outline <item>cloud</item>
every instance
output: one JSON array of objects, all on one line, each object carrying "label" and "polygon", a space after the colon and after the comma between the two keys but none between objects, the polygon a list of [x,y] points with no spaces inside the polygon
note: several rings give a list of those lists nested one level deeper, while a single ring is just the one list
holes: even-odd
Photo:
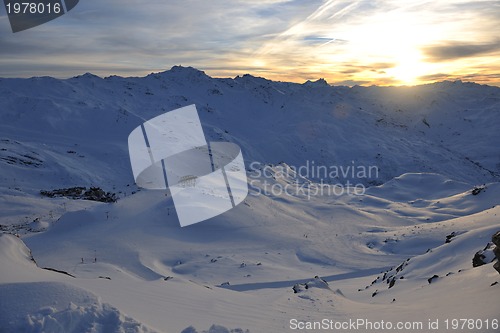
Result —
[{"label": "cloud", "polygon": [[434,74],[424,75],[417,78],[422,81],[427,82],[432,81],[430,82],[449,80],[453,80],[455,79],[452,75],[443,73],[438,73]]},{"label": "cloud", "polygon": [[[0,27],[0,53],[4,62],[12,65],[2,66],[0,76],[18,76],[27,70],[19,64],[19,59],[31,59],[30,67],[33,75],[75,75],[80,68],[86,68],[86,71],[102,71],[105,66],[109,66],[110,75],[117,68],[143,68],[142,73],[147,73],[153,70],[161,70],[180,63],[198,66],[202,68],[225,54],[244,52],[247,59],[267,36],[273,36],[287,28],[297,15],[303,15],[303,10],[312,4],[304,4],[300,1],[271,0],[258,2],[238,0],[199,1],[187,0],[182,2],[115,0],[101,1],[89,0],[81,3],[67,15],[42,26],[17,34],[11,34],[5,15],[0,18],[4,25]],[[78,62],[73,70],[64,64]],[[48,67],[56,70],[51,72],[47,71]],[[41,64],[36,71],[36,63]]]},{"label": "cloud", "polygon": [[448,81],[454,81],[458,80],[470,82],[475,82],[492,85],[500,86],[500,74],[493,74],[477,72],[472,73],[465,73],[457,74],[441,73],[431,74],[418,77],[420,81],[425,83],[426,82]]},{"label": "cloud", "polygon": [[49,75],[66,78],[89,71],[102,76],[115,75],[142,75],[167,69],[176,64],[195,66],[213,76],[234,76],[249,73],[273,79],[301,82],[322,77],[331,82],[364,82],[368,84],[397,84],[435,73],[479,73],[478,79],[493,80],[497,61],[496,53],[499,49],[500,7],[498,1],[472,1],[452,0],[432,2],[419,0],[397,2],[393,0],[353,1],[323,0],[214,0],[210,1],[196,0],[173,1],[155,0],[86,0],[79,3],[70,13],[39,27],[15,34],[11,33],[5,14],[0,14],[0,76],[12,77]]},{"label": "cloud", "polygon": [[488,43],[476,43],[444,41],[437,45],[423,47],[422,51],[428,61],[435,62],[448,61],[468,57],[485,55],[496,52],[500,52],[500,40]]},{"label": "cloud", "polygon": [[310,43],[312,45],[316,45],[323,46],[327,45],[331,43],[340,43],[340,44],[349,42],[346,40],[340,39],[332,37],[312,36],[307,36],[303,38],[303,41],[306,42]]}]

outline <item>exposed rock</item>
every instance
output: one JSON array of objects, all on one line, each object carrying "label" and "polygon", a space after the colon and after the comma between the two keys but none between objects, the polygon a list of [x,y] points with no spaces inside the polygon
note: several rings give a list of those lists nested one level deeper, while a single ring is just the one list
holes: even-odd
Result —
[{"label": "exposed rock", "polygon": [[108,203],[114,202],[118,201],[115,193],[107,192],[98,187],[91,187],[88,189],[85,187],[71,187],[73,188],[54,189],[56,190],[48,191],[43,190],[39,192],[41,195],[52,198],[57,197],[66,197],[72,199],[78,199],[96,201]]},{"label": "exposed rock", "polygon": [[482,192],[482,191],[486,189],[486,186],[484,185],[480,185],[482,186],[478,186],[474,187],[472,191],[471,192],[472,195],[477,195]]},{"label": "exposed rock", "polygon": [[439,278],[439,276],[437,275],[436,275],[432,276],[432,277],[428,279],[428,283],[430,284],[435,280]]},{"label": "exposed rock", "polygon": [[[204,330],[199,333],[250,333],[250,331],[241,329],[242,328],[229,329],[223,326],[215,325],[215,324],[210,327],[208,331]],[[186,328],[180,333],[198,333],[198,331],[192,326],[190,326]]]},{"label": "exposed rock", "polygon": [[492,237],[492,241],[496,246],[493,250],[494,255],[496,256],[497,262],[495,263],[493,267],[500,273],[500,231],[497,231]]},{"label": "exposed rock", "polygon": [[65,271],[55,269],[47,267],[44,267],[43,269],[51,271],[62,274],[67,275],[74,278],[76,277],[71,274]]},{"label": "exposed rock", "polygon": [[328,283],[324,280],[318,276],[313,277],[315,278],[305,283],[299,283],[295,284],[292,288],[293,289],[294,293],[299,293],[311,288],[330,289]]},{"label": "exposed rock", "polygon": [[500,247],[500,231],[497,231],[492,237],[492,241],[496,246]]},{"label": "exposed rock", "polygon": [[296,294],[302,292],[306,289],[307,289],[305,284],[295,284],[292,288],[292,289],[295,295]]},{"label": "exposed rock", "polygon": [[198,331],[192,326],[190,326],[188,327],[181,331],[183,332],[180,333],[198,333]]},{"label": "exposed rock", "polygon": [[489,242],[484,249],[477,252],[476,253],[473,258],[472,263],[473,261],[473,267],[476,267],[493,262],[495,258],[494,250],[496,247],[493,243]]},{"label": "exposed rock", "polygon": [[452,238],[453,238],[458,235],[457,234],[456,232],[455,232],[450,233],[452,234],[446,235],[446,239],[445,243],[450,243]]}]

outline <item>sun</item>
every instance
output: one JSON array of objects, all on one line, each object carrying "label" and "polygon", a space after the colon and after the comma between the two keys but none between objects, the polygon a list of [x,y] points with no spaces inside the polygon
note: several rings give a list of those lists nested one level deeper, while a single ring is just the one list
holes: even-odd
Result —
[{"label": "sun", "polygon": [[370,76],[383,82],[398,85],[414,85],[419,83],[421,77],[429,73],[430,69],[421,52],[422,46],[428,43],[427,37],[437,33],[430,31],[428,27],[413,16],[399,11],[395,10],[388,13],[382,13],[373,17],[358,27],[354,27],[346,39],[354,41],[350,45],[358,56],[359,62],[364,62],[368,65],[372,64],[385,63],[391,65],[376,73],[376,77]]},{"label": "sun", "polygon": [[419,52],[415,50],[410,50],[406,51],[402,50],[398,50],[394,56],[395,60],[395,66],[387,70],[387,74],[399,83],[407,85],[413,85],[418,83],[421,76],[425,75],[426,69],[425,63],[422,61],[421,56]]}]

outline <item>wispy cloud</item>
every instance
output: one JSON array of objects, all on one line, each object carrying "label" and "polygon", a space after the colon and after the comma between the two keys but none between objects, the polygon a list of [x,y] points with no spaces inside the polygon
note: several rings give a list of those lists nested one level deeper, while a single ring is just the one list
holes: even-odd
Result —
[{"label": "wispy cloud", "polygon": [[22,76],[47,75],[66,77],[89,71],[101,75],[140,75],[167,69],[176,64],[195,66],[215,76],[233,76],[246,73],[261,75],[274,79],[301,82],[322,77],[333,83],[393,84],[425,82],[440,73],[449,73],[450,77],[465,77],[471,73],[481,74],[474,78],[493,80],[498,59],[500,28],[500,6],[498,1],[469,1],[447,0],[432,2],[422,0],[408,1],[383,0],[365,1],[313,0],[216,0],[208,1],[196,0],[174,1],[152,0],[146,2],[137,0],[84,0],[67,15],[36,28],[15,34],[11,33],[5,15],[0,16],[0,76]]},{"label": "wispy cloud", "polygon": [[[51,61],[55,64],[64,62],[63,59],[77,59],[91,70],[103,63],[131,64],[135,68],[139,64],[144,67],[143,71],[160,70],[179,63],[192,64],[201,67],[225,54],[244,51],[247,57],[263,38],[280,32],[290,24],[288,20],[299,14],[299,4],[289,1],[261,1],[257,3],[250,1],[227,0],[221,1],[199,1],[187,0],[182,2],[114,0],[103,1],[90,0],[82,2],[70,13],[48,24],[17,34],[10,33],[8,25],[0,26],[2,63],[13,62],[19,59],[32,59],[34,64],[40,61]],[[2,66],[2,75],[16,76],[16,69],[11,66]]]}]

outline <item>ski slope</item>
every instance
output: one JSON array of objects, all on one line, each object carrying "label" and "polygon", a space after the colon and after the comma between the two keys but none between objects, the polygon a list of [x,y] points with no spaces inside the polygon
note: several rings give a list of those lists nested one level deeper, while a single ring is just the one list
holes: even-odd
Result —
[{"label": "ski slope", "polygon": [[[323,80],[301,84],[275,82],[247,75],[231,79],[214,79],[193,68],[178,67],[142,78],[98,77],[89,74],[64,80],[50,78],[0,79],[0,222],[3,233],[0,237],[0,332],[295,332],[319,332],[325,329],[305,327],[327,319],[337,323],[349,321],[407,323],[416,332],[446,332],[446,320],[464,318],[481,320],[481,332],[498,332],[500,279],[491,262],[473,269],[472,257],[489,243],[493,234],[499,230],[500,164],[499,147],[500,89],[471,83],[446,82],[414,87],[331,87]],[[202,223],[180,229],[173,202],[167,191],[147,191],[136,188],[128,157],[127,138],[130,131],[152,117],[189,104],[196,104],[208,141],[231,141],[241,146],[250,182],[248,198],[236,208]],[[117,194],[119,201],[112,203],[43,197],[39,191],[76,186],[96,186]],[[314,195],[270,193],[265,188],[299,184],[308,188],[324,181],[330,184],[363,184],[367,190],[358,196],[351,193]],[[312,172],[314,166],[376,166],[378,171],[366,178],[347,173],[325,178]],[[307,175],[292,171],[308,164]],[[428,328],[438,320],[438,329]],[[359,331],[374,331],[365,325]]]}]

